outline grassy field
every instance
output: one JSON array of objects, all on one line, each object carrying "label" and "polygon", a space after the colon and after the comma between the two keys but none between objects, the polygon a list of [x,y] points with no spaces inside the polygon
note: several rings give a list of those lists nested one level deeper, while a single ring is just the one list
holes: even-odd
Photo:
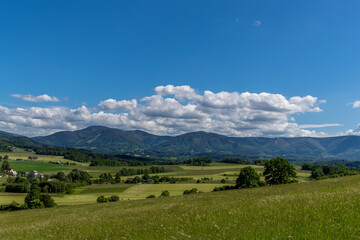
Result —
[{"label": "grassy field", "polygon": [[0,239],[21,239],[25,236],[30,239],[201,239],[358,239],[360,235],[360,176],[352,176],[332,179],[285,185],[210,193],[203,193],[192,195],[130,201],[121,201],[116,203],[96,204],[57,207],[52,209],[27,210],[15,212],[0,213]]},{"label": "grassy field", "polygon": [[[244,165],[220,163],[214,163],[209,166],[203,166],[170,165],[162,167],[172,170],[169,172],[151,175],[160,175],[181,178],[190,178],[193,180],[186,182],[179,182],[175,184],[162,183],[160,184],[143,184],[139,185],[125,184],[103,184],[99,185],[95,184],[88,186],[75,189],[75,193],[70,195],[64,194],[55,194],[53,197],[58,205],[71,205],[88,204],[96,202],[97,197],[101,195],[107,196],[114,195],[118,195],[121,200],[131,200],[144,199],[148,196],[153,194],[158,197],[163,190],[168,190],[171,196],[182,195],[185,190],[196,188],[200,191],[205,192],[211,192],[215,187],[225,185],[220,183],[220,180],[225,179],[227,185],[234,184],[238,174],[242,168],[249,165]],[[88,171],[95,178],[101,174],[110,172],[114,176],[124,166],[114,167],[100,166],[94,167],[90,167],[88,163],[76,163],[76,166],[70,165],[60,165],[48,163],[50,161],[59,161],[63,162],[68,161],[59,156],[36,155],[39,158],[35,160],[27,160],[28,155],[35,156],[34,153],[30,153],[20,149],[17,149],[11,153],[0,153],[2,156],[6,154],[10,157],[9,163],[11,167],[17,171],[29,171],[36,170],[39,172],[51,175],[59,171],[65,172],[66,174],[75,168]],[[0,192],[0,204],[7,204],[14,200],[20,203],[24,201],[25,194],[19,194]],[[298,176],[299,181],[307,181],[311,172],[297,169]],[[257,172],[262,173],[264,167],[260,166],[252,166]],[[2,184],[6,182],[6,176],[0,179],[0,189]],[[151,166],[143,167],[126,167],[129,168],[150,168]],[[17,158],[27,159],[24,161],[16,161]],[[122,177],[123,182],[129,177]],[[201,180],[204,178],[212,179],[210,180]],[[201,183],[195,183],[198,179]]]}]

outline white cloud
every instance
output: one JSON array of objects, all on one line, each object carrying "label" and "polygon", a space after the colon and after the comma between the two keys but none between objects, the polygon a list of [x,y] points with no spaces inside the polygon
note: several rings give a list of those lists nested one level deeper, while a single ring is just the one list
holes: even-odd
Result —
[{"label": "white cloud", "polygon": [[46,94],[41,95],[37,96],[30,95],[11,94],[12,97],[21,99],[25,101],[34,102],[58,102],[60,101],[56,96],[52,97]]},{"label": "white cloud", "polygon": [[187,85],[179,86],[168,85],[166,86],[159,86],[154,89],[154,93],[155,93],[162,96],[174,95],[175,98],[181,101],[187,99],[198,99],[199,97],[199,95],[197,95],[194,89]]},{"label": "white cloud", "polygon": [[189,86],[179,86],[167,85],[154,88],[154,95],[143,97],[139,103],[136,99],[130,100],[122,100],[108,99],[100,102],[97,108],[90,108],[83,106],[79,108],[55,107],[8,108],[0,105],[0,128],[5,131],[11,128],[12,132],[29,135],[45,135],[61,130],[71,130],[80,129],[92,125],[103,125],[127,130],[132,129],[141,129],[155,134],[166,135],[173,135],[193,131],[203,131],[214,132],[231,136],[315,136],[322,133],[305,129],[310,127],[299,126],[295,121],[293,114],[303,114],[307,112],[318,112],[322,111],[318,106],[321,102],[316,97],[310,96],[299,97],[295,96],[288,98],[280,94],[239,92],[220,92],[216,93],[209,91],[198,93]]},{"label": "white cloud", "polygon": [[303,129],[310,128],[318,128],[331,127],[335,127],[344,126],[341,124],[302,124],[304,125],[299,125],[299,127]]},{"label": "white cloud", "polygon": [[358,100],[354,102],[353,101],[352,106],[354,108],[360,108],[360,101]]},{"label": "white cloud", "polygon": [[129,100],[125,100],[117,101],[113,99],[108,99],[104,101],[101,101],[98,106],[100,110],[131,110],[137,107],[137,100],[134,99],[130,101]]},{"label": "white cloud", "polygon": [[254,23],[254,26],[258,26],[257,27],[261,25],[261,21],[260,20],[256,20]]}]

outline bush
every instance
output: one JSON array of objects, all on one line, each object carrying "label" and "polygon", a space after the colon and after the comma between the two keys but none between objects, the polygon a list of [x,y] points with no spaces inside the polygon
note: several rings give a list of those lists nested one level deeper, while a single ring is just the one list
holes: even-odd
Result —
[{"label": "bush", "polygon": [[97,203],[105,203],[109,200],[107,198],[103,196],[99,196],[97,199]]},{"label": "bush", "polygon": [[110,196],[107,200],[109,201],[107,202],[115,202],[119,201],[119,196],[115,195]]},{"label": "bush", "polygon": [[213,191],[213,192],[220,191],[229,190],[236,189],[236,186],[233,186],[228,185],[220,187],[215,187]]},{"label": "bush", "polygon": [[53,198],[48,194],[41,194],[39,199],[43,204],[45,208],[54,207],[56,206],[56,204]]},{"label": "bush", "polygon": [[190,190],[185,190],[183,193],[183,195],[190,194],[194,194],[198,193],[198,189],[196,188],[194,188]]},{"label": "bush", "polygon": [[147,198],[155,198],[155,194],[154,196],[153,194],[146,197]]},{"label": "bush", "polygon": [[25,206],[21,205],[15,201],[12,201],[12,203],[3,205],[0,205],[0,211],[12,211],[24,209],[24,207]]},{"label": "bush", "polygon": [[170,196],[170,195],[169,191],[166,190],[162,192],[160,196],[161,197],[166,197]]}]

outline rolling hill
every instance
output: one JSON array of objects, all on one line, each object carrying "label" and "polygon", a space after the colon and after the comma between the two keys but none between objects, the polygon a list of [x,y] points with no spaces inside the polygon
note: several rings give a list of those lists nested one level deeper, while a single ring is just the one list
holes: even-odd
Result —
[{"label": "rolling hill", "polygon": [[359,192],[360,176],[347,177],[302,183],[225,191],[131,201],[122,201],[113,203],[91,204],[9,212],[0,213],[0,239],[22,239],[26,236],[31,239],[171,239],[169,235],[174,239],[302,239],[358,239],[360,226],[360,196]]},{"label": "rolling hill", "polygon": [[0,132],[0,151],[8,151],[10,147],[27,148],[31,148],[36,147],[40,145],[39,143],[27,137],[17,135],[4,132]]},{"label": "rolling hill", "polygon": [[132,131],[125,131],[117,129],[100,126],[94,126],[81,130],[60,132],[47,136],[32,139],[42,144],[65,147],[71,147],[105,153],[116,154],[133,154],[157,156],[184,156],[188,157],[202,154],[247,157],[269,158],[279,156],[283,156],[290,159],[305,159],[324,160],[335,159],[360,160],[360,136],[347,136],[323,138],[300,137],[292,138],[279,137],[275,138],[251,137],[229,137],[213,133],[201,132],[196,132],[188,133],[173,137],[169,136],[157,136],[140,130]]}]

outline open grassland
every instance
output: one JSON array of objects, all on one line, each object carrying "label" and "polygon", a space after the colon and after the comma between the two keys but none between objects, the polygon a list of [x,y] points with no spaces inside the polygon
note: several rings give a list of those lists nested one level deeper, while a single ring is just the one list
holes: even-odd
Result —
[{"label": "open grassland", "polygon": [[[168,184],[137,184],[136,185],[130,184],[95,184],[88,186],[77,188],[73,194],[51,194],[58,205],[74,205],[95,203],[98,196],[103,195],[107,197],[113,195],[117,195],[122,200],[129,200],[144,199],[150,195],[160,196],[161,192],[165,190],[169,191],[171,196],[182,195],[185,190],[189,190],[196,187],[199,191],[206,192],[211,192],[216,187],[221,186],[221,184]],[[0,194],[0,204],[7,204],[16,201],[23,204],[26,193],[10,193],[4,192]]]},{"label": "open grassland", "polygon": [[[244,165],[221,163],[214,163],[209,166],[203,166],[170,165],[158,166],[172,170],[169,172],[150,175],[168,176],[178,178],[188,178],[193,179],[186,182],[178,182],[174,184],[163,183],[159,184],[142,184],[138,185],[126,184],[103,184],[99,185],[95,184],[89,186],[77,188],[74,194],[55,194],[53,197],[58,205],[74,205],[94,203],[99,195],[105,196],[116,195],[122,200],[130,200],[143,199],[150,195],[159,196],[163,190],[168,190],[171,196],[182,195],[185,190],[196,188],[200,191],[205,192],[210,192],[216,187],[224,185],[219,181],[223,179],[226,180],[225,186],[235,184],[236,179],[241,169],[249,165]],[[18,150],[8,154],[10,158],[9,162],[11,167],[17,171],[30,171],[35,170],[50,175],[55,173],[61,171],[67,174],[74,168],[87,171],[96,179],[102,173],[106,173],[110,172],[113,176],[125,166],[112,167],[102,166],[91,167],[86,164],[74,165],[60,165],[48,163],[48,161],[53,161],[57,160],[62,161],[61,157],[56,157],[52,159],[53,156],[47,156],[37,155],[38,159],[34,160],[17,161],[14,159],[21,158],[26,159],[25,156],[32,154],[22,150]],[[13,200],[23,204],[25,194],[0,192],[0,204],[8,204]],[[311,172],[297,169],[298,176],[299,181],[307,181]],[[262,173],[264,167],[251,165],[258,173]],[[6,177],[0,178],[0,189],[5,189],[1,185],[5,183]],[[134,169],[143,168],[149,168],[152,166],[140,166],[136,167],[125,167]],[[135,176],[126,176],[122,177],[123,183],[126,179]],[[200,183],[195,182],[200,179]],[[205,178],[210,180],[201,180]]]},{"label": "open grassland", "polygon": [[75,206],[65,206],[52,209],[26,210],[15,212],[0,213],[0,239],[21,239],[25,237],[29,239],[357,239],[360,235],[360,176],[347,177],[302,183],[241,190],[237,190],[181,196],[102,204],[94,204]]}]

